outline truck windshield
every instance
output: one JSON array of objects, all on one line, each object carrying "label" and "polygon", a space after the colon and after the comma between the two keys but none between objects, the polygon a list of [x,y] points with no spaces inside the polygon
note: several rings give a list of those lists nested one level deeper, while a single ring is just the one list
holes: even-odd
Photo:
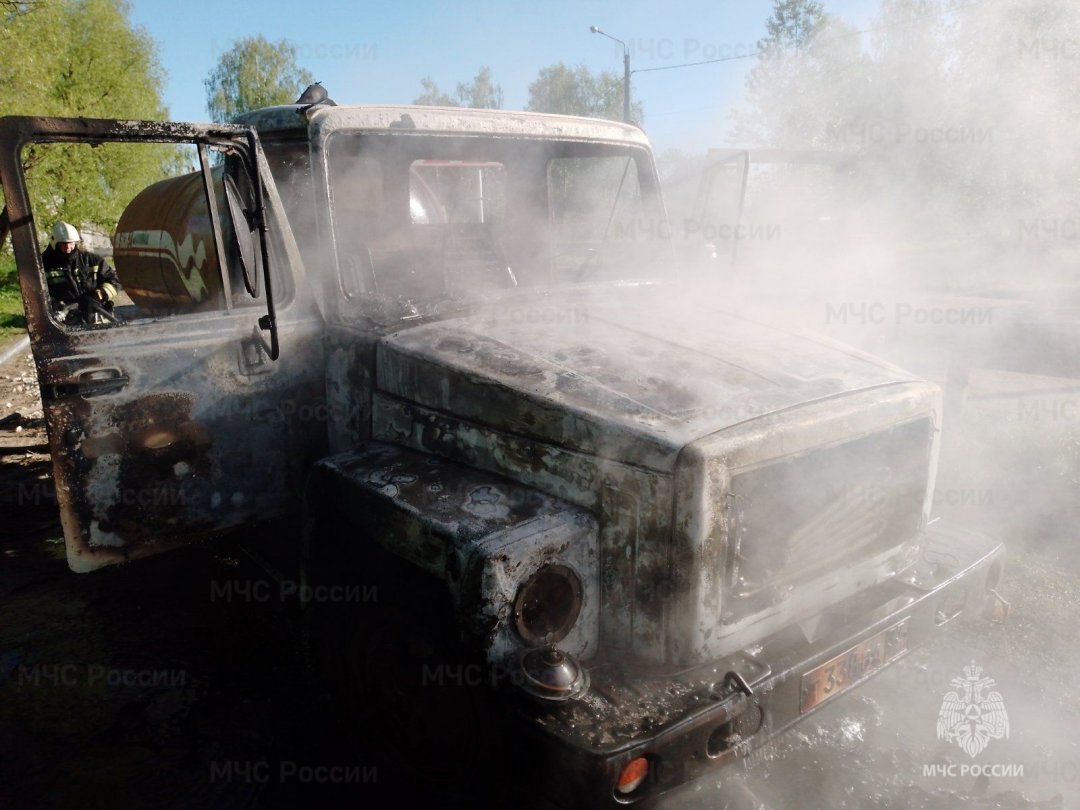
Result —
[{"label": "truck windshield", "polygon": [[334,246],[344,289],[358,295],[409,302],[422,315],[426,306],[491,297],[506,289],[654,278],[660,251],[665,250],[663,212],[648,152],[628,145],[499,138],[394,134],[338,134],[326,146]]}]

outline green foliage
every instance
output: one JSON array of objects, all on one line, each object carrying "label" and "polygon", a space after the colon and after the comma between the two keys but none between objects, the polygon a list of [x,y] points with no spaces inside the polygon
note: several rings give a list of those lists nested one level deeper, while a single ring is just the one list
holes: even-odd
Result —
[{"label": "green foliage", "polygon": [[[606,71],[593,75],[586,66],[569,67],[563,63],[542,68],[536,80],[529,85],[529,98],[526,109],[532,111],[621,120],[623,116],[623,76]],[[640,102],[631,102],[631,121],[639,126],[644,119],[643,106]]]},{"label": "green foliage", "polygon": [[458,83],[455,96],[442,92],[429,75],[421,80],[422,94],[413,100],[413,104],[436,106],[462,106],[476,108],[501,109],[503,104],[503,92],[500,85],[493,83],[490,67],[481,66],[476,76],[468,83]]},{"label": "green foliage", "polygon": [[[123,0],[39,0],[32,2],[3,4],[0,11],[0,114],[14,114],[162,120],[168,115],[161,99],[164,76],[152,37],[129,21],[129,5]],[[119,145],[107,145],[92,149],[65,145],[31,145],[22,154],[38,232],[44,233],[56,218],[79,224],[91,223],[111,232],[122,209],[135,192],[177,168],[178,150],[166,145],[149,146],[135,153]]]},{"label": "green foliage", "polygon": [[811,43],[824,27],[826,20],[822,5],[814,0],[774,0],[773,12],[766,23],[768,36],[757,44],[760,50],[765,50],[773,46],[785,48],[802,47]]},{"label": "green foliage", "polygon": [[0,344],[11,336],[25,331],[26,323],[14,259],[9,256],[0,256]]},{"label": "green foliage", "polygon": [[465,106],[477,108],[502,109],[503,95],[501,86],[493,83],[490,68],[483,65],[471,82],[457,84],[457,95],[463,102]]},{"label": "green foliage", "polygon": [[412,101],[415,105],[435,106],[460,106],[457,100],[451,96],[441,91],[429,75],[421,80],[422,93]]},{"label": "green foliage", "polygon": [[296,49],[285,39],[272,43],[260,35],[236,40],[231,48],[220,57],[218,64],[204,82],[207,93],[207,108],[214,122],[228,122],[238,114],[263,107],[293,103],[307,85],[314,83],[312,73],[296,65]]},{"label": "green foliage", "polygon": [[82,229],[87,225],[111,234],[121,213],[133,197],[153,182],[181,173],[185,169],[178,148],[153,144],[107,143],[92,147],[85,144],[45,144],[31,144],[24,150],[24,164],[27,168],[27,182],[39,235],[43,235],[55,220],[65,220]]},{"label": "green foliage", "polygon": [[4,25],[0,26],[0,110],[3,114],[74,115],[93,117],[120,117],[161,120],[167,114],[160,97],[165,75],[157,59],[155,43],[145,30],[133,26],[128,18],[129,5],[121,0],[41,0],[32,4],[18,4],[26,10],[0,10]]}]

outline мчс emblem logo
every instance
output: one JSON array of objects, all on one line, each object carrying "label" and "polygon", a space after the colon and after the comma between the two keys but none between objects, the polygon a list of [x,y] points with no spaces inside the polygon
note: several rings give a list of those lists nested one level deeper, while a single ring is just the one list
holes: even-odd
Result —
[{"label": "\u043c\u0447\u0441 emblem logo", "polygon": [[985,749],[991,739],[1009,738],[1009,722],[1001,694],[996,691],[988,691],[996,684],[992,678],[982,676],[982,669],[972,661],[964,670],[964,678],[954,678],[950,683],[956,689],[947,693],[943,699],[937,723],[937,739],[957,743],[971,758],[975,757]]}]

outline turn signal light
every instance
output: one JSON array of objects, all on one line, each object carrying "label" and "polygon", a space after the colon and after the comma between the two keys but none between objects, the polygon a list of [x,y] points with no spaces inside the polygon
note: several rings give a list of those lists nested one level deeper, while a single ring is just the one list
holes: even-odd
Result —
[{"label": "turn signal light", "polygon": [[645,781],[649,770],[649,760],[645,757],[637,757],[629,761],[620,774],[616,787],[618,793],[624,795],[632,793]]}]

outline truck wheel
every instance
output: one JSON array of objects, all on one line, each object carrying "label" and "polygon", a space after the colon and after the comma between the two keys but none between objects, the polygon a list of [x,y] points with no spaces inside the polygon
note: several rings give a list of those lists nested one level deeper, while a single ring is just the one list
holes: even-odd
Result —
[{"label": "truck wheel", "polygon": [[[458,638],[449,601],[423,576],[392,580],[392,586],[380,578],[376,598],[367,603],[312,604],[308,610],[308,644],[313,663],[327,686],[349,747],[359,760],[377,764],[408,779],[443,787],[465,786],[475,790],[482,770],[486,791],[500,756],[498,717],[492,710],[493,692],[485,680],[488,669],[467,659]],[[372,571],[368,560],[359,568],[338,564],[328,567],[340,578],[343,571]]]},{"label": "truck wheel", "polygon": [[455,649],[455,644],[423,618],[404,608],[389,608],[379,611],[368,629],[356,678],[359,688],[356,697],[362,711],[364,732],[379,741],[385,741],[403,762],[421,762],[425,768],[435,766],[443,777],[467,773],[480,765],[490,723],[482,690],[481,675],[465,663]]}]

